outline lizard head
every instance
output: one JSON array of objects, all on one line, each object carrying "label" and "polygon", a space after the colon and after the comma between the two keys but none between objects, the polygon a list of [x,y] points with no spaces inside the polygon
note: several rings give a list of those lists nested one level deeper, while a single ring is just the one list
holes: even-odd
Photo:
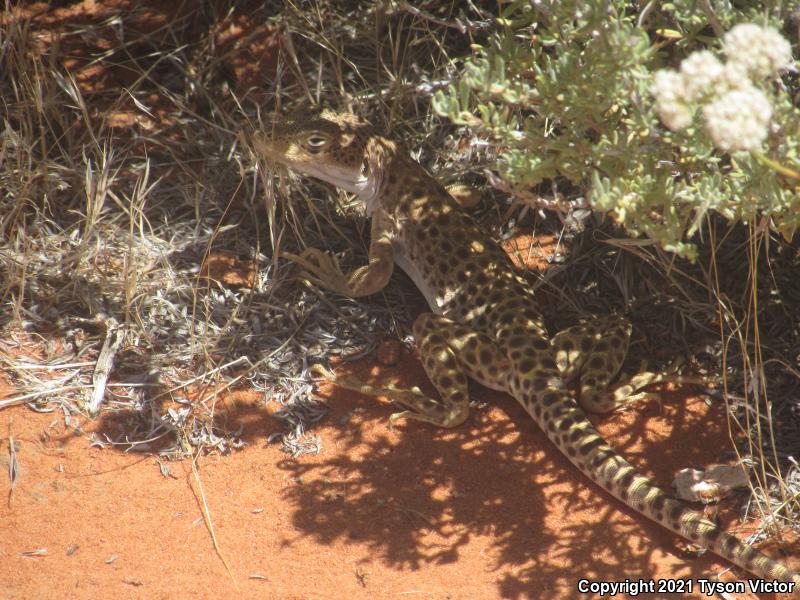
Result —
[{"label": "lizard head", "polygon": [[336,113],[326,109],[312,114],[293,118],[273,124],[271,131],[256,133],[253,137],[253,145],[256,151],[267,159],[281,163],[293,169],[330,183],[349,192],[357,194],[369,202],[376,194],[382,178],[381,162],[370,149],[375,137],[374,130],[368,122],[350,113]]}]

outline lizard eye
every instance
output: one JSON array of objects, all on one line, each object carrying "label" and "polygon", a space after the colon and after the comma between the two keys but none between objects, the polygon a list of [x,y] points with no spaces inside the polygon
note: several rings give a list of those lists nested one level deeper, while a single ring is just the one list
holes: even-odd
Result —
[{"label": "lizard eye", "polygon": [[309,152],[315,153],[319,152],[326,146],[328,142],[328,138],[318,133],[311,133],[306,139],[304,145]]}]

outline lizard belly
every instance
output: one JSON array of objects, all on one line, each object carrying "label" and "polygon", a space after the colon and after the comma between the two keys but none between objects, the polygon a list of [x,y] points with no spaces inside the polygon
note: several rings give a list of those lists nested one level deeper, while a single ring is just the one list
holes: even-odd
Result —
[{"label": "lizard belly", "polygon": [[432,312],[439,315],[444,314],[450,300],[455,294],[451,291],[442,292],[434,289],[425,278],[417,262],[410,257],[408,251],[403,247],[394,247],[394,259],[396,264],[408,275],[425,298]]}]

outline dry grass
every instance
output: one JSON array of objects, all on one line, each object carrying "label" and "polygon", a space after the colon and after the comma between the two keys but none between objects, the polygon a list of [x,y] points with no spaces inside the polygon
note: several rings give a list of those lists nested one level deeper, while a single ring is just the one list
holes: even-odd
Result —
[{"label": "dry grass", "polygon": [[[426,101],[451,69],[444,46],[466,48],[467,40],[401,5],[393,14],[376,12],[372,3],[259,3],[217,2],[166,7],[162,4],[109,0],[88,9],[77,3],[59,7],[6,3],[0,27],[0,86],[4,125],[0,166],[0,255],[3,269],[0,361],[21,394],[0,402],[0,407],[22,402],[41,410],[62,409],[76,421],[93,416],[96,399],[103,398],[103,410],[135,415],[121,437],[97,441],[182,456],[195,447],[225,450],[240,444],[235,433],[213,422],[214,401],[220,389],[247,384],[287,407],[280,414],[291,430],[282,440],[293,453],[318,450],[318,441],[304,434],[305,427],[325,413],[313,399],[305,372],[309,364],[339,356],[355,358],[371,351],[387,331],[406,337],[409,322],[408,281],[396,283],[370,303],[329,296],[298,279],[295,266],[275,258],[279,247],[292,251],[311,245],[344,253],[343,265],[363,260],[367,244],[364,221],[345,206],[337,212],[331,191],[316,185],[275,180],[239,140],[273,112],[324,100],[357,107],[432,157],[434,148],[455,144],[451,126],[433,127]],[[229,286],[206,276],[208,258],[232,254],[234,266],[254,275]],[[98,381],[98,359],[111,372],[109,383]],[[120,330],[123,343],[113,349]]]},{"label": "dry grass", "polygon": [[[38,410],[61,409],[76,425],[90,415],[91,395],[103,394],[103,410],[137,415],[123,436],[96,441],[184,456],[199,448],[227,451],[240,445],[237,434],[212,420],[218,390],[248,384],[287,406],[282,414],[292,432],[282,437],[288,452],[317,451],[319,442],[303,431],[325,412],[313,399],[306,375],[308,365],[338,356],[357,357],[371,351],[387,331],[406,338],[414,296],[409,280],[397,276],[383,294],[364,303],[330,295],[298,280],[296,267],[276,258],[279,247],[293,253],[310,245],[338,252],[343,266],[363,263],[367,241],[364,220],[332,190],[310,181],[273,177],[240,141],[239,134],[269,122],[269,114],[316,102],[356,110],[414,150],[414,155],[443,181],[477,180],[492,163],[490,146],[430,114],[429,96],[457,75],[458,58],[469,52],[469,41],[487,34],[491,15],[470,3],[465,20],[445,7],[423,14],[406,3],[336,2],[269,2],[147,3],[112,0],[83,13],[67,2],[62,8],[6,2],[0,25],[0,91],[3,125],[0,155],[0,292],[2,300],[0,360],[21,396],[1,403],[24,402]],[[553,268],[541,290],[552,325],[559,327],[588,312],[629,311],[638,329],[633,358],[667,362],[677,355],[688,355],[699,370],[726,377],[721,397],[730,407],[732,443],[756,463],[753,497],[761,512],[796,521],[800,485],[797,387],[798,305],[796,246],[768,241],[764,232],[727,232],[710,222],[703,258],[695,265],[680,264],[652,247],[635,244],[606,229],[583,234],[566,232],[570,268]],[[499,195],[475,213],[489,229],[508,234],[518,225],[559,230],[559,225]],[[243,284],[225,285],[203,275],[203,263],[224,249],[242,269],[255,274]],[[104,347],[113,360],[109,383],[98,382],[94,369]],[[116,333],[122,332],[121,346],[113,352]]]}]

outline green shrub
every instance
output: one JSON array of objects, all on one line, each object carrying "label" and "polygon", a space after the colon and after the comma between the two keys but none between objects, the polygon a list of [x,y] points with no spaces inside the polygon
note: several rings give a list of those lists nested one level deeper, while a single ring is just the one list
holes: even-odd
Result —
[{"label": "green shrub", "polygon": [[586,192],[593,209],[608,212],[633,235],[644,234],[667,249],[689,258],[695,257],[695,246],[686,242],[712,210],[730,219],[766,224],[789,238],[800,221],[798,111],[780,75],[792,71],[791,48],[779,32],[790,9],[786,7],[759,12],[735,10],[728,5],[713,11],[707,2],[639,3],[641,11],[632,10],[630,1],[567,2],[542,0],[535,2],[513,2],[505,7],[497,33],[484,45],[476,45],[458,82],[434,97],[435,110],[493,142],[499,153],[498,173],[513,191],[565,178]]}]

